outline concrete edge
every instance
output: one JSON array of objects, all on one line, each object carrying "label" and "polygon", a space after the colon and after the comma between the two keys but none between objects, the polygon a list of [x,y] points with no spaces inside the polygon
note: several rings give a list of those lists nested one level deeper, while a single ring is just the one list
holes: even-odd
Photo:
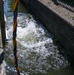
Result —
[{"label": "concrete edge", "polygon": [[47,29],[53,33],[56,37],[59,37],[59,40],[58,40],[66,50],[69,54],[70,59],[74,62],[74,26],[61,17],[46,6],[42,4],[42,3],[37,0],[20,0],[22,1],[25,6],[26,4],[27,9],[28,7],[29,9],[33,15],[37,17],[44,25]]}]

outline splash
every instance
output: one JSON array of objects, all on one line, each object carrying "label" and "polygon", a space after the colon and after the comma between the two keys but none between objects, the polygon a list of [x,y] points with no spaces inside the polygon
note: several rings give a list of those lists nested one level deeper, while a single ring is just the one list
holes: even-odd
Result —
[{"label": "splash", "polygon": [[[52,69],[53,70],[57,70],[61,68],[63,68],[69,65],[67,60],[61,55],[59,53],[57,46],[56,47],[53,43],[52,36],[52,34],[48,33],[45,28],[45,31],[44,29],[40,23],[36,23],[38,22],[36,21],[31,17],[30,19],[28,16],[28,14],[19,14],[18,16],[18,20],[17,35],[17,43],[19,59],[19,64],[21,68],[21,70],[26,71],[24,72],[28,74],[28,75],[32,73],[41,73],[45,74]],[[12,16],[8,16],[10,17],[7,17],[7,21],[6,26],[7,24],[6,30],[7,34],[7,38],[11,40],[9,41],[6,49],[7,55],[6,55],[8,59],[11,59],[9,60],[13,61],[13,56],[14,58],[12,49],[13,47],[12,42],[12,38],[13,26],[12,28],[13,23]]]}]

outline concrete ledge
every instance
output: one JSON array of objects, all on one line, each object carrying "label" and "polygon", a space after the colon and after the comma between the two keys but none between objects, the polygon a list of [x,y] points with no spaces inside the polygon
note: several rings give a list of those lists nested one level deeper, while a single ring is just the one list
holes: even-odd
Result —
[{"label": "concrete ledge", "polygon": [[59,40],[58,40],[67,51],[69,53],[70,57],[72,60],[73,62],[74,60],[74,25],[72,25],[72,24],[68,22],[56,13],[48,7],[42,3],[38,0],[21,0],[24,4],[25,5],[27,6],[32,13],[34,15],[43,23],[48,30],[52,32],[55,36],[59,38]]}]

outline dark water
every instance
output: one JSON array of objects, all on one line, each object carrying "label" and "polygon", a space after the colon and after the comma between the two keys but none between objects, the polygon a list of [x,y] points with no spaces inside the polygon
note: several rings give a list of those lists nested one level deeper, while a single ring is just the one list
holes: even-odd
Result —
[{"label": "dark water", "polygon": [[[20,70],[22,74],[23,75],[74,75],[74,73],[70,65],[70,64],[67,59],[60,54],[58,48],[58,46],[55,46],[53,42],[53,38],[54,36],[50,33],[43,27],[41,23],[35,20],[34,19],[31,14],[28,13],[24,7],[20,4],[19,5],[18,19],[17,36],[17,44],[18,42],[17,46],[19,61]],[[12,48],[13,50],[12,38],[12,34],[13,18],[13,7],[14,3],[13,5],[13,0],[6,0],[4,6],[6,17],[7,18],[6,25],[7,39],[9,39],[9,40],[6,47],[5,54],[6,52],[5,57],[6,62],[7,66],[6,64],[6,69],[7,75],[16,75],[16,70],[14,66],[14,59],[13,52]],[[62,50],[61,48],[60,50]]]},{"label": "dark water", "polygon": [[74,7],[74,0],[58,0],[61,1],[73,7]]}]

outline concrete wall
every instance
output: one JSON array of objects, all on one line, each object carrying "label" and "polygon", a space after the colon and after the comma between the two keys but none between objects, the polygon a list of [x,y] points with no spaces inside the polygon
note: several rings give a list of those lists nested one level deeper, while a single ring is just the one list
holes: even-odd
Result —
[{"label": "concrete wall", "polygon": [[4,54],[3,49],[0,49],[0,75],[6,75],[6,72],[5,65],[6,67],[4,59]]},{"label": "concrete wall", "polygon": [[[5,67],[6,65],[5,66],[4,56],[4,52],[2,48],[2,42],[1,31],[1,27],[0,30],[0,75],[6,75],[6,71]],[[0,23],[0,25],[1,25],[1,24]]]},{"label": "concrete wall", "polygon": [[68,53],[69,51],[69,55],[71,56],[69,56],[72,60],[73,62],[74,60],[74,26],[69,23],[62,18],[50,9],[41,3],[37,0],[21,0],[24,4],[25,5],[28,7],[32,14],[36,16],[45,26],[46,28],[47,26],[47,29],[53,33],[57,38],[60,38],[58,40],[67,51]]},{"label": "concrete wall", "polygon": [[5,34],[5,26],[4,15],[3,4],[3,0],[0,0],[0,75],[6,75],[5,65],[4,56],[4,49],[6,37]]}]

